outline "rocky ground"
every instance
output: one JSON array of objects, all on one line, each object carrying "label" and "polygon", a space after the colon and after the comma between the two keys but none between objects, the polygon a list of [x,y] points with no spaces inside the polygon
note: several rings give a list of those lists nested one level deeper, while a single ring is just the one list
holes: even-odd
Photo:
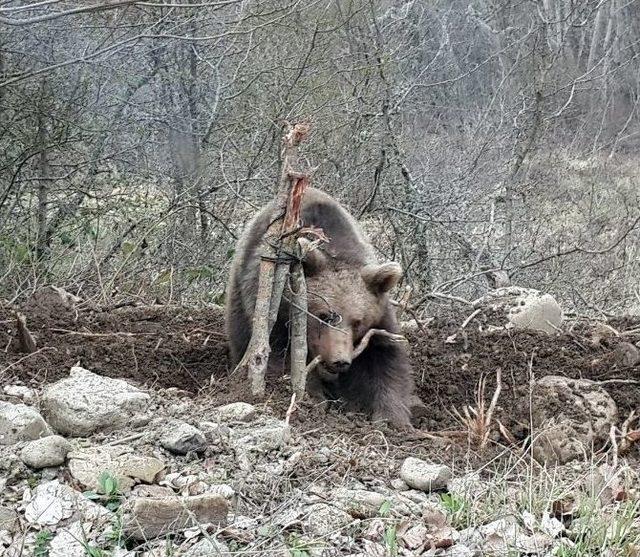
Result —
[{"label": "rocky ground", "polygon": [[[528,297],[512,295],[508,309],[497,299],[485,300],[457,319],[405,324],[423,408],[415,419],[415,432],[398,432],[311,400],[292,406],[287,378],[270,377],[267,401],[251,400],[243,379],[228,373],[220,308],[194,309],[159,306],[100,307],[49,289],[20,305],[0,304],[0,556],[34,555],[42,557],[265,555],[320,556],[481,555],[640,556],[639,450],[640,426],[633,413],[640,405],[640,320],[625,319],[604,322],[562,318],[545,297],[536,297],[534,312],[544,311],[542,326],[530,327]],[[24,315],[27,334],[19,334],[15,311]]]}]

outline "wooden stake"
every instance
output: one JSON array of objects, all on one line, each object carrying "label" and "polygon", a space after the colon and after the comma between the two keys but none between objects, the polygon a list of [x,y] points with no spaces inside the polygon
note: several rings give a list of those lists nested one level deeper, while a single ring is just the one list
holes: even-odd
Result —
[{"label": "wooden stake", "polygon": [[251,391],[254,396],[259,396],[265,393],[265,377],[270,351],[269,337],[270,333],[268,320],[269,312],[269,305],[272,293],[275,265],[273,261],[262,260],[260,264],[258,290],[254,312],[251,339],[242,360],[238,364],[235,370],[246,371],[251,384]]},{"label": "wooden stake", "polygon": [[[286,280],[289,273],[290,262],[283,257],[283,252],[292,253],[296,245],[296,229],[299,225],[302,202],[305,191],[309,183],[309,176],[294,172],[297,161],[297,147],[308,135],[310,128],[306,122],[294,125],[287,124],[287,130],[283,139],[282,162],[282,170],[276,200],[276,215],[282,215],[267,230],[261,256],[258,289],[252,325],[252,336],[246,351],[236,369],[241,373],[246,373],[251,383],[251,388],[253,396],[263,396],[265,392],[265,378],[270,352],[269,337],[276,320]],[[306,354],[306,332],[304,338]]]},{"label": "wooden stake", "polygon": [[290,278],[291,301],[290,308],[290,372],[293,391],[299,400],[303,399],[306,387],[307,367],[307,294],[305,277],[301,263],[297,262],[293,266]]}]

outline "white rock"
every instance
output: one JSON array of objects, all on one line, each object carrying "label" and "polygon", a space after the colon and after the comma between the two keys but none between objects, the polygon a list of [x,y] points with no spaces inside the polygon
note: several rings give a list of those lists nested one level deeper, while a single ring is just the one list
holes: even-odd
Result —
[{"label": "white rock", "polygon": [[557,332],[563,321],[563,312],[556,300],[549,294],[545,294],[533,289],[512,286],[495,289],[472,303],[476,307],[481,308],[486,312],[493,312],[503,316],[513,326],[520,329],[535,330],[551,333]]},{"label": "white rock", "polygon": [[405,532],[401,535],[402,541],[407,548],[414,550],[425,545],[429,536],[429,529],[423,524],[417,524],[412,526]]},{"label": "white rock", "polygon": [[110,519],[111,513],[106,509],[86,499],[83,495],[57,480],[52,481],[38,485],[33,492],[26,494],[25,518],[29,523],[44,526],[55,525],[64,520],[70,518],[76,511],[85,519],[91,521],[106,517]]},{"label": "white rock", "polygon": [[206,446],[206,440],[204,434],[197,428],[185,422],[178,420],[173,420],[168,423],[160,439],[160,444],[166,449],[176,454],[186,454],[189,452],[200,452],[204,450]]},{"label": "white rock", "polygon": [[279,449],[289,441],[291,434],[289,426],[284,421],[278,420],[271,420],[265,425],[240,432],[233,431],[233,439],[236,447],[242,451],[250,451],[267,452]]},{"label": "white rock", "polygon": [[236,491],[230,485],[226,484],[208,485],[207,491],[208,493],[220,495],[230,502],[231,505],[235,505],[236,496]]},{"label": "white rock", "polygon": [[332,496],[339,505],[351,515],[357,518],[372,518],[378,516],[381,507],[388,499],[383,495],[375,492],[359,489],[338,488],[333,492]]},{"label": "white rock", "polygon": [[17,385],[6,385],[3,389],[4,393],[9,396],[21,399],[25,402],[31,402],[35,401],[36,397],[36,392],[32,389],[25,386]]},{"label": "white rock", "polygon": [[112,551],[111,557],[136,557],[136,555],[135,551],[131,551],[123,548],[117,548]]},{"label": "white rock", "polygon": [[252,405],[244,402],[236,402],[225,405],[216,408],[214,411],[215,418],[221,422],[250,422],[255,419],[257,412],[256,408]]},{"label": "white rock", "polygon": [[23,462],[28,466],[35,469],[62,465],[65,461],[67,455],[72,449],[71,444],[63,437],[56,435],[46,437],[29,442],[21,451],[20,456]]},{"label": "white rock", "polygon": [[431,464],[415,457],[409,457],[404,460],[400,470],[400,477],[406,484],[413,488],[428,492],[446,488],[447,482],[452,478],[452,471],[448,466],[444,465]]},{"label": "white rock", "polygon": [[16,404],[0,401],[0,445],[9,445],[24,441],[28,441],[41,438],[53,434],[43,418],[34,408],[21,404]]},{"label": "white rock", "polygon": [[591,448],[607,441],[611,425],[617,423],[617,406],[608,393],[601,387],[592,381],[584,379],[575,379],[559,376],[547,376],[535,382],[531,401],[534,432],[533,455],[539,462],[558,463],[565,463],[575,459],[580,459],[590,454]]},{"label": "white rock", "polygon": [[540,529],[545,533],[554,538],[560,536],[566,529],[563,523],[556,518],[548,515],[544,514],[540,522]]},{"label": "white rock", "polygon": [[87,449],[70,453],[68,465],[71,475],[90,490],[99,491],[99,479],[102,474],[107,472],[117,478],[120,491],[129,491],[137,479],[151,484],[159,472],[163,470],[165,466],[163,462],[157,458],[134,454],[128,447],[116,446],[106,446]]},{"label": "white rock", "polygon": [[307,508],[306,511],[305,530],[307,534],[316,537],[321,537],[330,536],[337,533],[353,521],[351,515],[344,511],[331,505],[322,503],[318,503]]},{"label": "white rock", "polygon": [[190,548],[184,553],[184,557],[217,557],[215,556],[224,557],[230,555],[229,548],[222,542],[211,538],[200,541]]},{"label": "white rock", "polygon": [[86,557],[85,546],[83,542],[87,534],[83,530],[81,522],[77,521],[58,531],[50,543],[48,557]]},{"label": "white rock", "polygon": [[147,409],[150,399],[149,395],[120,379],[112,379],[95,374],[81,367],[72,367],[69,377],[45,387],[42,398],[43,413],[54,428],[65,435],[76,436],[87,436],[98,430],[114,430],[124,426],[139,425],[146,419],[143,414]]},{"label": "white rock", "polygon": [[401,479],[400,478],[396,478],[392,480],[391,480],[390,484],[392,488],[398,491],[406,491],[410,489],[408,485]]},{"label": "white rock", "polygon": [[527,535],[519,525],[514,517],[509,516],[482,526],[481,525],[480,530],[484,537],[483,550],[487,555],[508,555],[513,552],[519,552],[516,554],[535,555],[542,554],[553,542],[552,538],[546,534],[538,533]]}]

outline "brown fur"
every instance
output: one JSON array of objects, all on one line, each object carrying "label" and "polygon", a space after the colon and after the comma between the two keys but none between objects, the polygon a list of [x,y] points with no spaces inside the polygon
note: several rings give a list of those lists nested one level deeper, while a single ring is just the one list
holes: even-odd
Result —
[{"label": "brown fur", "polygon": [[[353,348],[370,328],[381,328],[396,333],[398,328],[394,311],[386,294],[399,278],[399,267],[395,264],[380,265],[376,260],[372,246],[363,236],[356,222],[337,201],[320,191],[310,188],[305,195],[302,211],[303,225],[320,227],[331,241],[308,255],[304,263],[309,302],[308,334],[309,360],[320,354],[325,367],[321,384],[324,391],[330,398],[343,400],[349,409],[366,412],[376,419],[386,419],[399,426],[409,425],[413,387],[412,376],[405,347],[385,337],[374,335],[364,352],[352,361]],[[273,205],[268,205],[253,218],[237,246],[227,290],[226,323],[232,366],[240,360],[250,340],[252,316],[257,290],[260,242],[268,226],[276,216]],[[285,299],[271,337],[272,352],[269,367],[284,369],[286,364],[288,307]],[[329,326],[320,319],[334,317]]]}]

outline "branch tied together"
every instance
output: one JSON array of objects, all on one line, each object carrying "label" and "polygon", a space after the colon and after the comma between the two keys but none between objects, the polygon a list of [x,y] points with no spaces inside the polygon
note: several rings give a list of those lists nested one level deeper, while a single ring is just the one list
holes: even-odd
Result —
[{"label": "branch tied together", "polygon": [[[299,399],[303,397],[306,385],[307,331],[307,302],[306,285],[301,263],[302,253],[297,240],[301,232],[300,223],[304,194],[310,183],[309,172],[297,172],[297,150],[300,143],[308,137],[311,128],[307,122],[292,124],[287,123],[282,144],[282,170],[275,200],[275,214],[280,216],[274,221],[265,234],[259,270],[258,290],[252,326],[252,336],[246,351],[235,370],[247,374],[251,384],[251,391],[254,396],[262,396],[265,392],[265,378],[270,352],[269,336],[277,318],[286,282],[289,277],[291,295],[290,306],[291,310],[290,324],[291,378],[294,391]],[[297,258],[293,263],[290,257],[282,257],[286,254],[295,254]]]}]

